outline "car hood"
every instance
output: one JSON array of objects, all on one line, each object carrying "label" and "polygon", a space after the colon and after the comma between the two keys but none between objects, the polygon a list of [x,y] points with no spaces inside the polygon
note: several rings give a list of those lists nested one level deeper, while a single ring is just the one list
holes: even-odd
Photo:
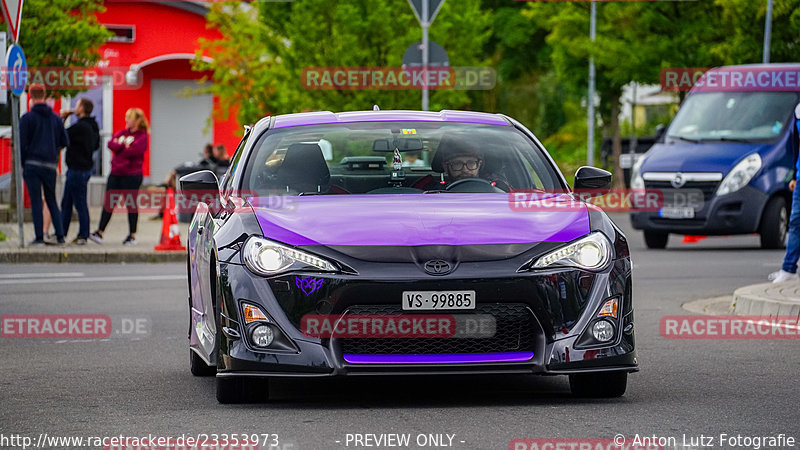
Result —
[{"label": "car hood", "polygon": [[[363,195],[277,197],[249,198],[265,237],[290,245],[367,246],[475,245],[486,244],[511,244],[545,242],[567,242],[589,233],[590,227],[586,206],[582,204],[568,208],[531,208],[536,211],[516,211],[512,209],[509,194],[478,194],[442,193],[438,194]],[[572,197],[562,194],[553,194],[541,198],[557,202],[570,202]]]},{"label": "car hood", "polygon": [[662,143],[656,144],[647,152],[647,158],[641,167],[641,173],[652,172],[719,172],[725,175],[732,169],[735,164],[749,154],[756,152],[763,153],[773,145],[769,144],[752,144],[710,141],[696,144],[685,142],[677,142],[669,144]]}]

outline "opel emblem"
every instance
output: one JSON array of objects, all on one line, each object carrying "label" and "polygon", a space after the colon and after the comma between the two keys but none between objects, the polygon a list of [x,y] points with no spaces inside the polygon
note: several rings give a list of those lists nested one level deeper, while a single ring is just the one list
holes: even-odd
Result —
[{"label": "opel emblem", "polygon": [[428,274],[435,275],[445,275],[451,272],[452,268],[451,264],[446,261],[438,259],[427,261],[424,265],[424,269]]},{"label": "opel emblem", "polygon": [[673,187],[677,189],[683,187],[686,182],[686,181],[683,174],[681,173],[677,173],[674,178],[670,182]]}]

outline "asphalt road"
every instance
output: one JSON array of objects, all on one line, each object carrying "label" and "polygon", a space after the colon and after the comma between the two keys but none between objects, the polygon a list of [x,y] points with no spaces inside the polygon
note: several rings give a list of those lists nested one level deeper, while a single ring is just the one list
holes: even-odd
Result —
[{"label": "asphalt road", "polygon": [[234,433],[276,433],[283,449],[364,448],[346,444],[348,433],[411,433],[413,444],[418,434],[455,434],[451,449],[507,449],[511,440],[522,438],[610,438],[620,433],[628,437],[681,437],[713,436],[717,445],[719,434],[758,436],[786,433],[800,440],[800,340],[668,340],[659,336],[659,319],[664,315],[689,314],[680,305],[690,300],[731,294],[736,287],[763,281],[782,259],[782,252],[759,250],[757,237],[713,238],[685,246],[674,235],[667,251],[645,250],[640,233],[632,232],[624,215],[614,217],[628,233],[633,252],[637,347],[641,371],[629,377],[628,392],[623,398],[611,400],[578,400],[571,398],[566,377],[445,377],[281,381],[272,383],[270,404],[222,406],[214,399],[214,378],[194,378],[188,369],[185,265],[180,264],[148,265],[0,265],[0,314],[107,313],[115,321],[144,324],[145,331],[101,339],[67,340],[41,339],[0,339],[0,448],[14,448],[6,438],[15,434],[34,436],[165,436]]}]

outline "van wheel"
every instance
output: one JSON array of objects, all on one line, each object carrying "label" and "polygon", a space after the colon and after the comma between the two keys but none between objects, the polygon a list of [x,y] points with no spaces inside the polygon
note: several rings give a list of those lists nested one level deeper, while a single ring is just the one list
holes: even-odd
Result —
[{"label": "van wheel", "polygon": [[644,233],[644,237],[646,246],[650,249],[662,249],[666,248],[669,236],[669,233],[655,231],[645,230]]},{"label": "van wheel", "polygon": [[585,398],[612,398],[621,397],[625,393],[627,385],[627,372],[619,371],[613,372],[584,373],[569,375],[570,388],[573,396]]},{"label": "van wheel", "polygon": [[770,199],[764,210],[759,229],[761,247],[765,249],[781,249],[785,248],[788,231],[789,217],[789,212],[786,201],[783,197],[778,196]]}]

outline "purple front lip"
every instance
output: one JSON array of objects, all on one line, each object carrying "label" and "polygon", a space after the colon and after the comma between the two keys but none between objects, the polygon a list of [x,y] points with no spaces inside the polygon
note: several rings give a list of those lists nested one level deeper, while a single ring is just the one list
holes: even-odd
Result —
[{"label": "purple front lip", "polygon": [[510,244],[545,242],[569,242],[590,232],[588,215],[585,207],[549,210],[541,208],[535,212],[511,210],[508,194],[449,194],[353,195],[254,198],[250,199],[265,237],[290,245],[392,246]]},{"label": "purple front lip", "polygon": [[381,354],[370,355],[354,354],[344,354],[343,357],[346,362],[353,364],[449,364],[482,363],[522,362],[531,360],[534,356],[533,352],[507,352],[503,353],[479,353],[457,354],[415,354],[403,355]]}]

